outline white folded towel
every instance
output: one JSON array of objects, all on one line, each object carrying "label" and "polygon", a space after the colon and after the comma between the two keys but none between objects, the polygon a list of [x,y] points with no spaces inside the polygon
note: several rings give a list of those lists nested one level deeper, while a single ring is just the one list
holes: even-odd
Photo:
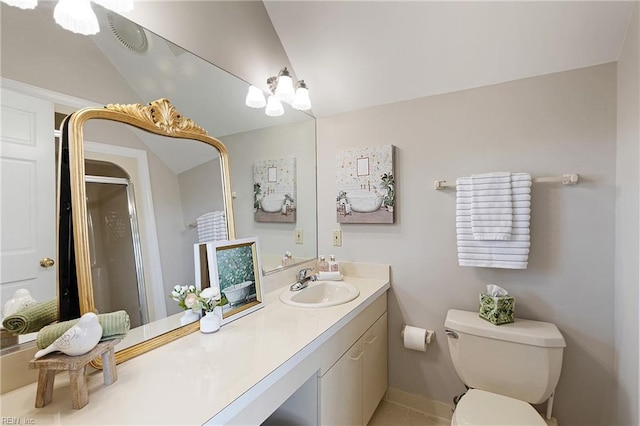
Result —
[{"label": "white folded towel", "polygon": [[[494,173],[480,174],[471,176],[471,219],[474,238],[480,240],[509,240],[511,236],[512,222],[512,211],[507,210],[512,207],[511,180],[511,172],[496,172]],[[489,217],[494,215],[487,212],[487,209],[500,209],[500,219],[494,220]],[[508,193],[505,193],[504,189],[508,189]]]},{"label": "white folded towel", "polygon": [[340,281],[344,278],[343,277],[340,272],[336,271],[320,271],[317,277],[319,281]]},{"label": "white folded towel", "polygon": [[[473,197],[471,191],[471,178],[458,178],[457,183],[458,190],[456,208],[456,229],[459,265],[465,266],[503,268],[512,269],[526,269],[528,262],[528,255],[530,247],[531,181],[531,175],[523,173],[515,173],[510,176],[513,187],[511,191],[512,199],[511,203],[498,198],[490,199],[503,201],[489,201],[485,198],[474,204],[476,213],[484,215],[487,224],[493,226],[495,222],[499,222],[511,214],[511,239],[499,240],[479,240],[474,237],[472,222],[472,211]],[[495,197],[507,195],[503,188],[496,188],[494,195],[486,192],[491,190],[483,188],[479,191],[480,197]],[[487,180],[496,181],[500,185],[504,184],[504,177],[490,176]],[[481,185],[488,184],[486,180]]]}]

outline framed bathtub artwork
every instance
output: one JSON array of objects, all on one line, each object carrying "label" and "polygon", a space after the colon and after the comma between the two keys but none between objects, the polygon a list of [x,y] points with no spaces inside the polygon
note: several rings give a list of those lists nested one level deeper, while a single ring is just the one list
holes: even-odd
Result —
[{"label": "framed bathtub artwork", "polygon": [[273,222],[296,223],[296,159],[291,157],[282,159],[260,160],[255,161],[253,165],[254,187],[254,221],[259,222]]},{"label": "framed bathtub artwork", "polygon": [[258,237],[227,241],[215,241],[204,243],[198,243],[194,245],[195,272],[195,282],[196,288],[218,287],[222,295],[222,324],[225,324],[263,307],[262,280]]},{"label": "framed bathtub artwork", "polygon": [[395,211],[396,197],[395,190],[394,153],[395,149],[393,145],[384,145],[375,147],[366,147],[342,151],[337,154],[336,161],[337,189],[336,202],[337,222],[342,223],[391,224],[395,222]]}]

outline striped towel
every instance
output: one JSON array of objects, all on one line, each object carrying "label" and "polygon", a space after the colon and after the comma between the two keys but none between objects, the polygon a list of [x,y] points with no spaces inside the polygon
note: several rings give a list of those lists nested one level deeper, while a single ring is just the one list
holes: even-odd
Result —
[{"label": "striped towel", "polygon": [[196,219],[197,227],[198,239],[200,243],[211,241],[226,240],[228,239],[227,230],[227,225],[224,211],[217,211],[206,213]]},{"label": "striped towel", "polygon": [[471,176],[471,221],[474,238],[478,240],[507,240],[511,239],[512,218],[511,172],[496,172]]},{"label": "striped towel", "polygon": [[[530,244],[531,182],[531,175],[524,173],[513,173],[511,177],[511,202],[505,201],[484,201],[476,205],[476,211],[481,213],[491,220],[494,216],[500,218],[508,214],[512,215],[511,233],[510,240],[479,240],[475,238],[472,225],[471,186],[471,178],[457,178],[456,228],[459,266],[489,267],[515,269],[527,269]],[[501,192],[490,197],[506,195],[505,188],[497,188]],[[480,191],[489,190],[485,188]]]}]

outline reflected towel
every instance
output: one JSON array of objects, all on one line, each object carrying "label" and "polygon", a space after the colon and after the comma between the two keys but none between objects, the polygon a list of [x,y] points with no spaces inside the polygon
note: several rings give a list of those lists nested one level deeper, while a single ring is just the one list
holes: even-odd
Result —
[{"label": "reflected towel", "polygon": [[[98,320],[102,327],[102,337],[100,341],[124,338],[130,329],[130,318],[126,311],[122,310],[116,312],[98,315]],[[65,332],[77,323],[80,319],[76,319],[55,324],[48,325],[40,330],[37,336],[36,342],[39,349],[43,349],[47,347]]]},{"label": "reflected towel", "polygon": [[58,320],[57,298],[52,300],[31,305],[5,318],[2,323],[3,327],[9,331],[18,334],[25,334],[34,332],[40,330],[41,328]]},{"label": "reflected towel", "polygon": [[198,240],[201,243],[211,241],[228,240],[227,230],[227,226],[225,214],[223,211],[207,212],[196,219],[197,226]]}]

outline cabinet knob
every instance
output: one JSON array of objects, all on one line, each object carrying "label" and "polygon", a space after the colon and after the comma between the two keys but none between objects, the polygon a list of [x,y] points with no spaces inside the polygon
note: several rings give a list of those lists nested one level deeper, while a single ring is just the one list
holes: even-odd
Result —
[{"label": "cabinet knob", "polygon": [[371,335],[369,339],[364,342],[367,344],[371,344],[376,341],[378,336],[377,335],[373,335],[372,337]]},{"label": "cabinet knob", "polygon": [[43,257],[39,262],[41,267],[45,268],[52,267],[55,263],[56,262],[52,259],[47,257]]}]

